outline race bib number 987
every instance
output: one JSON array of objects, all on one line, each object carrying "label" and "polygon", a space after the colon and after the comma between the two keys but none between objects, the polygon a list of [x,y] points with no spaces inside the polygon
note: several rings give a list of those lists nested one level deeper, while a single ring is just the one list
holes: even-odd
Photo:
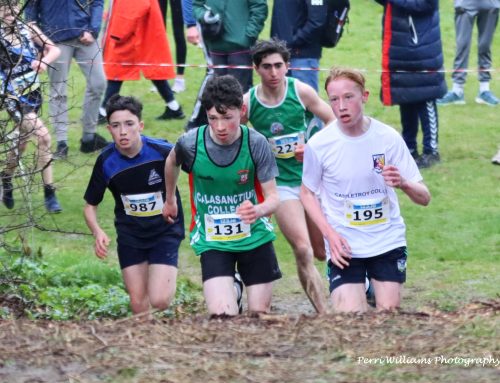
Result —
[{"label": "race bib number 987", "polygon": [[144,217],[158,215],[162,213],[163,203],[162,195],[160,191],[153,193],[149,193],[130,195],[121,195],[122,200],[126,214],[131,216],[140,217]]}]

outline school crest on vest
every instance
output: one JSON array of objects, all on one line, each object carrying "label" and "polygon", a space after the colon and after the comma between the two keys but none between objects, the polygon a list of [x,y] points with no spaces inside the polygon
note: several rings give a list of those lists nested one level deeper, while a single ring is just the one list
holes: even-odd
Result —
[{"label": "school crest on vest", "polygon": [[373,169],[376,173],[380,174],[382,172],[383,168],[385,165],[385,154],[373,154],[372,157],[373,165]]},{"label": "school crest on vest", "polygon": [[245,184],[248,182],[248,178],[249,170],[245,169],[243,170],[239,170],[238,173],[239,177],[239,181],[238,184]]},{"label": "school crest on vest", "polygon": [[274,135],[278,134],[284,131],[285,128],[284,127],[280,122],[273,122],[270,127],[270,132]]}]

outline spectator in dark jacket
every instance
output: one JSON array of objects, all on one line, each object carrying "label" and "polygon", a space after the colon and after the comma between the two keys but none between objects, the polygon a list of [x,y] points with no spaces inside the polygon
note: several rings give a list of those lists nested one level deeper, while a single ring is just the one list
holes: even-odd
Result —
[{"label": "spectator in dark jacket", "polygon": [[[274,5],[272,14],[271,33],[271,37],[275,37],[286,42],[291,54],[290,66],[293,68],[319,68],[319,63],[322,53],[322,47],[320,43],[324,25],[326,21],[327,13],[327,5],[326,1],[305,0],[274,0]],[[314,70],[296,70],[290,69],[289,76],[296,78],[308,84],[318,91],[319,72]]]},{"label": "spectator in dark jacket", "polygon": [[[382,79],[381,98],[384,105],[400,105],[400,111],[403,137],[409,149],[420,168],[430,167],[441,160],[438,149],[438,117],[436,105],[436,100],[446,94],[446,85],[443,70],[443,61],[442,46],[440,34],[439,5],[439,0],[375,0],[384,6],[383,24],[382,69]],[[417,137],[419,120],[422,127],[423,137],[423,154],[419,156],[417,148]]]},{"label": "spectator in dark jacket", "polygon": [[83,133],[81,141],[80,150],[86,153],[100,149],[107,145],[107,141],[101,136],[96,133],[99,104],[106,85],[102,62],[102,56],[97,40],[101,25],[103,9],[103,0],[84,1],[66,0],[30,0],[26,8],[26,19],[37,24],[46,36],[50,38],[61,51],[60,58],[49,67],[50,91],[49,107],[52,123],[55,129],[57,144],[57,149],[53,156],[64,159],[68,153],[68,126],[67,81],[72,58],[76,60],[86,80],[86,88],[85,97],[82,108],[82,117]]}]

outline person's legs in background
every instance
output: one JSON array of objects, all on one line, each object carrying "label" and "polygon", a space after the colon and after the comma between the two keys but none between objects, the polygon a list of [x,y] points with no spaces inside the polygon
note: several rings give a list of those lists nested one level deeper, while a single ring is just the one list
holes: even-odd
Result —
[{"label": "person's legs in background", "polygon": [[[289,75],[309,85],[318,92],[319,80],[319,71],[315,70],[301,70],[289,69]],[[292,58],[290,61],[291,68],[319,68],[319,59],[311,58]]]},{"label": "person's legs in background", "polygon": [[49,101],[49,116],[54,130],[57,143],[56,151],[54,153],[54,158],[61,159],[67,158],[68,152],[68,118],[67,95],[67,79],[74,51],[74,45],[78,43],[77,40],[62,42],[57,44],[61,51],[59,58],[50,65],[48,69],[48,74],[50,82]]},{"label": "person's legs in background", "polygon": [[97,133],[97,126],[100,101],[106,87],[106,79],[104,74],[103,65],[102,54],[96,40],[92,45],[85,45],[81,43],[75,48],[74,57],[86,79],[86,89],[81,118],[83,129],[82,139],[81,140],[80,151],[87,153],[102,149],[108,144],[108,141]]},{"label": "person's legs in background", "polygon": [[164,113],[156,118],[158,120],[181,119],[185,118],[185,116],[180,105],[176,100],[173,92],[167,80],[151,80],[166,104],[166,107]]},{"label": "person's legs in background", "polygon": [[[184,31],[182,8],[181,0],[170,0],[172,26],[175,44],[176,56],[176,64],[183,65],[186,63],[187,49]],[[184,76],[185,66],[177,66],[176,73],[177,74],[172,87],[173,92],[178,93],[185,91],[185,80]]]},{"label": "person's legs in background", "polygon": [[472,33],[477,12],[458,7],[459,8],[455,8],[455,31],[456,51],[454,61],[454,71],[452,75],[452,89],[446,93],[443,97],[437,100],[437,105],[465,104],[464,91],[464,87],[466,80],[469,56],[470,52]]},{"label": "person's legs in background", "polygon": [[201,106],[201,97],[204,91],[207,82],[214,74],[214,69],[211,67],[213,63],[207,48],[203,42],[201,36],[201,32],[198,24],[197,26],[200,36],[200,44],[203,50],[204,55],[207,66],[206,74],[202,82],[198,91],[197,98],[195,102],[191,116],[185,127],[185,131],[195,128],[199,126],[206,125],[208,122],[206,115],[206,113]]},{"label": "person's legs in background", "polygon": [[418,125],[418,110],[416,104],[410,103],[412,104],[400,104],[400,116],[402,128],[402,136],[413,158],[417,160],[419,156],[417,143]]},{"label": "person's legs in background", "polygon": [[421,168],[428,168],[441,161],[438,149],[438,114],[435,100],[428,100],[428,101],[416,104],[423,134],[423,153],[417,160],[417,165]]},{"label": "person's legs in background", "polygon": [[[209,52],[214,66],[222,65],[227,67],[221,68],[216,68],[214,69],[216,76],[229,74],[235,77],[243,88],[243,93],[246,93],[252,86],[253,80],[252,82],[253,71],[251,54],[249,50],[243,50],[241,51],[228,53],[218,52]],[[234,66],[243,66],[248,67],[248,69],[230,68]]]},{"label": "person's legs in background", "polygon": [[478,95],[475,101],[482,104],[486,104],[490,106],[494,106],[499,104],[499,100],[490,90],[489,83],[491,79],[491,75],[490,70],[492,65],[491,46],[496,27],[498,23],[499,13],[499,8],[483,11],[479,11],[477,18],[478,36],[478,63],[480,87]]}]

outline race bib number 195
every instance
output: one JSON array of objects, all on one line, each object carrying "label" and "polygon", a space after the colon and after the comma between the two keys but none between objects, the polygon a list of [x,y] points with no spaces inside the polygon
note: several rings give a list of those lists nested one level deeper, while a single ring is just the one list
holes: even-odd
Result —
[{"label": "race bib number 195", "polygon": [[347,225],[352,227],[369,226],[388,223],[390,218],[390,205],[389,198],[387,197],[381,199],[363,200],[346,200],[344,206],[345,217]]}]

